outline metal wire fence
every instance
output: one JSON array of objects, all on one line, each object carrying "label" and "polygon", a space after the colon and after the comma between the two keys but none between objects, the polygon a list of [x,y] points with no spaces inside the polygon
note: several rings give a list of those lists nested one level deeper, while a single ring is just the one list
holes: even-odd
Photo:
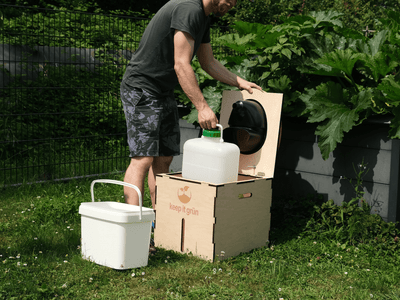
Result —
[{"label": "metal wire fence", "polygon": [[[0,4],[0,96],[0,186],[20,184],[24,182],[36,182],[76,178],[125,170],[129,162],[126,135],[125,119],[119,95],[119,87],[126,65],[137,46],[149,20],[130,15],[96,14],[74,11],[54,10],[6,5]],[[222,47],[215,47],[214,52],[218,55],[227,50]],[[213,38],[219,35],[219,30],[213,30]]]}]

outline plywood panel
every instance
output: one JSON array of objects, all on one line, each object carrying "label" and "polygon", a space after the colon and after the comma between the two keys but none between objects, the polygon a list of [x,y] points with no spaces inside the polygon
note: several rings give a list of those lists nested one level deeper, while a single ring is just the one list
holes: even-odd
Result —
[{"label": "plywood panel", "polygon": [[253,89],[253,94],[250,94],[246,91],[224,91],[221,107],[221,114],[220,123],[225,128],[229,127],[228,122],[232,108],[232,104],[240,100],[253,99],[259,102],[263,107],[266,113],[268,126],[267,133],[267,137],[264,145],[262,149],[255,153],[250,155],[240,155],[239,173],[247,174],[256,176],[259,175],[268,178],[273,178],[274,172],[276,155],[279,133],[283,95],[276,93],[268,93]]},{"label": "plywood panel", "polygon": [[[247,252],[255,248],[265,246],[269,235],[271,197],[271,180],[258,180],[244,185],[240,184],[231,184],[218,188],[218,196],[216,200],[215,217],[215,226],[214,235],[215,251],[216,255],[220,255],[221,251],[225,252],[224,258],[226,258],[240,254],[242,252]],[[247,198],[240,198],[239,195],[243,195]]]}]

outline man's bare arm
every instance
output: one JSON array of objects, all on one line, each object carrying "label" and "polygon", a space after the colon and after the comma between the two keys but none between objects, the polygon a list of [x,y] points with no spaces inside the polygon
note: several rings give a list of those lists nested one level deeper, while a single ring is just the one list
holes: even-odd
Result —
[{"label": "man's bare arm", "polygon": [[211,46],[208,42],[200,45],[200,47],[197,53],[202,69],[206,71],[212,77],[217,80],[230,85],[238,87],[239,89],[246,90],[250,93],[252,93],[252,87],[262,91],[262,88],[256,84],[243,79],[231,72],[226,68],[217,60],[214,58]]},{"label": "man's bare arm", "polygon": [[181,86],[185,93],[194,105],[198,112],[198,120],[201,127],[207,129],[215,128],[218,120],[206,101],[198,85],[197,80],[191,65],[191,61],[194,49],[194,40],[189,33],[179,31],[175,31],[174,42],[174,68]]}]

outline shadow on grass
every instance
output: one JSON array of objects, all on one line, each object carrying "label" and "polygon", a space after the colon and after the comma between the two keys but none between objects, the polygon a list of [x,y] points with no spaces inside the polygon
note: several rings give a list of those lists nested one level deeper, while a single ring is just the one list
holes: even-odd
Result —
[{"label": "shadow on grass", "polygon": [[324,201],[322,196],[317,194],[313,195],[309,195],[305,197],[297,198],[291,198],[287,197],[283,198],[273,199],[271,209],[271,217],[270,242],[275,245],[280,244],[298,237],[305,229],[308,221],[312,218],[314,211],[314,206],[321,205]]},{"label": "shadow on grass", "polygon": [[49,233],[49,230],[45,230],[36,234],[28,233],[19,237],[14,236],[17,240],[13,242],[11,247],[0,247],[0,253],[17,253],[23,256],[40,256],[46,260],[50,261],[55,260],[65,260],[66,255],[72,255],[77,253],[80,251],[78,247],[80,244],[80,231],[71,231],[64,233],[57,234],[56,231]]}]

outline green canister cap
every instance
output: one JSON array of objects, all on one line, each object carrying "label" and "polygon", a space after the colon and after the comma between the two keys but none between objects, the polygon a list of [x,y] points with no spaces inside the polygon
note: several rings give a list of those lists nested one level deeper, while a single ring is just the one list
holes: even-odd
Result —
[{"label": "green canister cap", "polygon": [[220,132],[219,128],[217,128],[208,130],[203,129],[203,131],[202,135],[206,137],[221,137],[221,130]]}]

